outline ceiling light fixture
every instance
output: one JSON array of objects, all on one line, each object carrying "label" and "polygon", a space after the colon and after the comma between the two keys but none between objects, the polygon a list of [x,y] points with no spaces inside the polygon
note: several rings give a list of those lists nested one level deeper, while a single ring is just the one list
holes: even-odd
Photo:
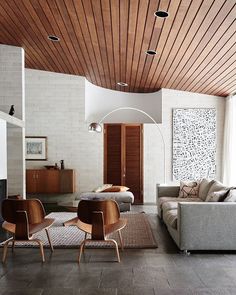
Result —
[{"label": "ceiling light fixture", "polygon": [[157,54],[158,53],[154,50],[148,50],[145,52],[148,56],[149,55],[153,56]]},{"label": "ceiling light fixture", "polygon": [[117,85],[125,87],[129,86],[128,85],[128,84],[124,82],[117,82]]},{"label": "ceiling light fixture", "polygon": [[157,11],[153,14],[157,17],[163,18],[167,18],[169,14],[168,13],[168,12],[160,10]]},{"label": "ceiling light fixture", "polygon": [[54,35],[49,35],[48,38],[49,40],[55,42],[59,42],[60,40],[60,38]]}]

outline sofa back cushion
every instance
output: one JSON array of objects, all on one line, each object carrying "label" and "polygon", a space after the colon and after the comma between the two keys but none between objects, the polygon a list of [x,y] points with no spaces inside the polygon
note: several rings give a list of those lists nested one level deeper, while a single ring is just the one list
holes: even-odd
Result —
[{"label": "sofa back cushion", "polygon": [[179,198],[198,198],[199,183],[197,182],[186,182],[180,181],[180,185]]},{"label": "sofa back cushion", "polygon": [[199,185],[199,192],[198,197],[203,201],[205,201],[209,191],[211,187],[215,182],[215,180],[202,179]]},{"label": "sofa back cushion", "polygon": [[230,188],[224,185],[218,181],[215,181],[210,188],[208,192],[208,195],[212,193],[213,192],[215,192],[223,190],[229,190]]}]

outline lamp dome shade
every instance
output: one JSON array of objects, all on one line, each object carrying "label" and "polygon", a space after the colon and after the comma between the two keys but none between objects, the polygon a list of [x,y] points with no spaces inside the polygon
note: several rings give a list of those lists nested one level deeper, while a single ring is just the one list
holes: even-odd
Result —
[{"label": "lamp dome shade", "polygon": [[98,123],[96,123],[94,122],[90,124],[88,128],[89,132],[94,132],[101,133],[102,132],[102,128],[100,124]]}]

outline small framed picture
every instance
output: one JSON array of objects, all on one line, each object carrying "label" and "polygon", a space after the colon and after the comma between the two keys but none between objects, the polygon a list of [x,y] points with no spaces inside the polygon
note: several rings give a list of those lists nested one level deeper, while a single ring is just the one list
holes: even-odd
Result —
[{"label": "small framed picture", "polygon": [[28,135],[25,139],[25,146],[26,160],[47,160],[47,137],[29,136]]}]

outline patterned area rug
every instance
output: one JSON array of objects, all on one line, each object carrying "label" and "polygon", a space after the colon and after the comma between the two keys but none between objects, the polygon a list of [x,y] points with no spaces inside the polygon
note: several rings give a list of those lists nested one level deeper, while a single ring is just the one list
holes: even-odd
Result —
[{"label": "patterned area rug", "polygon": [[[158,247],[153,235],[151,227],[149,223],[147,215],[144,213],[121,213],[121,217],[127,219],[127,226],[121,231],[123,239],[124,248],[129,249],[156,248]],[[56,219],[53,225],[49,230],[50,236],[53,244],[55,248],[78,248],[80,244],[84,238],[84,233],[75,226],[70,226],[64,227],[62,223],[75,217],[76,217],[76,213],[64,212],[57,212],[55,213],[50,213],[47,217]],[[34,237],[39,239],[43,241],[45,248],[49,247],[48,241],[44,230],[34,235]],[[107,247],[114,247],[114,245],[110,245],[107,243],[98,242],[89,244],[86,243],[86,247],[94,248]],[[16,247],[38,247],[35,243],[20,243],[16,243]],[[109,236],[114,239],[119,243],[118,235],[119,234],[115,233]]]}]

